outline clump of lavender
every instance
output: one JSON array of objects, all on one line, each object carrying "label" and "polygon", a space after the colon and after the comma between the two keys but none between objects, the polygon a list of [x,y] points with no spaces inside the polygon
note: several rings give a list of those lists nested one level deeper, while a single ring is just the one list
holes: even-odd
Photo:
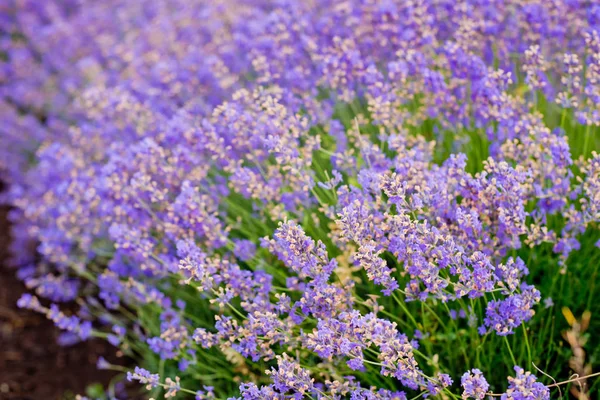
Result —
[{"label": "clump of lavender", "polygon": [[412,397],[550,399],[549,383],[514,365],[549,365],[551,375],[570,377],[565,356],[549,338],[559,339],[554,305],[571,306],[567,290],[594,279],[600,216],[600,90],[600,13],[597,6],[575,1],[527,2],[514,0],[481,2],[399,1],[293,1],[109,0],[104,2],[24,0],[3,5],[0,21],[0,177],[9,187],[0,199],[11,206],[12,262],[31,294],[24,294],[17,305],[46,315],[64,332],[63,345],[99,336],[139,363],[125,378],[142,383],[153,397],[271,399],[404,399]]}]

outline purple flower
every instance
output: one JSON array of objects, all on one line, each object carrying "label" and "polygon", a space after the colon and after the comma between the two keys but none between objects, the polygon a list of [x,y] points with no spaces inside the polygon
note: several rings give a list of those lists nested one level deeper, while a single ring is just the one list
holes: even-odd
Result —
[{"label": "purple flower", "polygon": [[508,377],[509,384],[509,388],[501,397],[502,400],[550,400],[550,391],[546,386],[539,382],[537,382],[537,378],[528,371],[526,373],[520,366],[515,366],[514,369],[516,373],[516,377]]},{"label": "purple flower", "polygon": [[96,365],[98,369],[103,370],[109,369],[111,366],[111,365],[104,357],[100,356],[97,361],[97,363]]},{"label": "purple flower", "polygon": [[285,354],[282,356],[277,356],[277,369],[273,368],[266,373],[271,376],[274,383],[273,387],[282,394],[289,392],[300,395],[309,394],[312,392],[314,383],[308,371],[300,367],[300,365]]},{"label": "purple flower", "polygon": [[483,376],[482,372],[478,369],[472,369],[471,371],[465,372],[461,378],[461,384],[463,391],[462,398],[467,399],[471,398],[483,400],[484,399],[489,388],[489,385],[486,380]]},{"label": "purple flower", "polygon": [[18,300],[16,305],[20,308],[24,308],[29,309],[40,312],[45,312],[46,309],[41,305],[37,297],[27,293],[24,293]]},{"label": "purple flower", "polygon": [[256,252],[256,245],[252,242],[248,240],[234,240],[235,245],[233,251],[234,255],[239,259],[243,261],[247,261],[251,260],[254,256]]},{"label": "purple flower", "polygon": [[127,371],[127,380],[131,382],[134,381],[138,381],[142,384],[146,384],[146,389],[149,390],[153,388],[158,386],[160,382],[159,381],[160,378],[158,374],[152,374],[147,370],[140,367],[135,367],[134,372]]},{"label": "purple flower", "polygon": [[520,288],[521,293],[516,293],[509,295],[506,299],[497,301],[490,301],[487,306],[486,312],[486,316],[484,321],[485,327],[493,329],[501,336],[512,334],[514,329],[521,325],[521,323],[529,321],[535,313],[532,308],[541,300],[540,292],[532,286],[523,283]]}]

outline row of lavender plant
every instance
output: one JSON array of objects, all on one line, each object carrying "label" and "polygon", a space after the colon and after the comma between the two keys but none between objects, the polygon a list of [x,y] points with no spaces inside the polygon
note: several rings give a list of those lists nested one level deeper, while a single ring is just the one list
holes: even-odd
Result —
[{"label": "row of lavender plant", "polygon": [[[126,378],[142,382],[153,396],[261,399],[314,398],[324,399],[483,398],[496,391],[505,399],[550,399],[550,390],[531,373],[533,340],[526,324],[541,310],[542,295],[529,275],[552,271],[552,287],[567,275],[570,256],[578,254],[581,237],[595,237],[600,216],[600,160],[596,126],[600,123],[600,3],[573,0],[535,1],[351,0],[347,1],[53,0],[14,0],[0,5],[2,125],[0,168],[10,189],[3,197],[12,207],[14,266],[32,294],[24,294],[18,305],[44,313],[63,330],[63,345],[100,336],[140,363]],[[498,376],[498,370],[482,361],[498,344],[509,353],[515,376]],[[509,336],[526,344],[526,358],[515,357]],[[61,303],[78,303],[76,314],[61,310]],[[544,306],[552,308],[552,299],[545,293]],[[119,369],[101,359],[99,367]]]}]

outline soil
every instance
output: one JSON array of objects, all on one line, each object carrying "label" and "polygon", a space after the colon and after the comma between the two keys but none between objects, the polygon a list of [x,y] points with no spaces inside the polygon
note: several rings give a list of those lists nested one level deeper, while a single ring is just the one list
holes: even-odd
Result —
[{"label": "soil", "polygon": [[60,331],[43,316],[27,310],[21,310],[16,307],[16,301],[26,289],[22,283],[15,278],[15,271],[6,267],[4,262],[7,258],[7,246],[9,242],[9,228],[6,218],[7,209],[0,207],[0,400],[49,400],[74,398],[75,394],[84,395],[86,387],[91,384],[99,383],[106,387],[115,374],[110,371],[101,371],[96,369],[96,362],[99,356],[114,360],[115,349],[105,342],[98,340],[92,340],[69,347],[60,347],[56,341]]}]

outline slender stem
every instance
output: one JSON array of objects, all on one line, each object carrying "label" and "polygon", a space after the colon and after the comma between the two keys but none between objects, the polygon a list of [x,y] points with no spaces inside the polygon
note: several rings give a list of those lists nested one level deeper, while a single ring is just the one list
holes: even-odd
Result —
[{"label": "slender stem", "polygon": [[591,124],[588,123],[586,127],[585,133],[584,146],[582,155],[585,157],[586,157],[588,153],[588,149],[590,140],[591,135],[592,137]]},{"label": "slender stem", "polygon": [[546,386],[547,388],[555,387],[566,384],[579,381],[582,380],[598,376],[600,376],[600,372],[597,372],[592,374],[584,376],[571,379]]},{"label": "slender stem", "polygon": [[417,327],[418,329],[418,324],[417,322],[409,311],[406,307],[405,303],[394,293],[392,293],[392,296],[405,313],[414,325],[416,329]]},{"label": "slender stem", "polygon": [[524,334],[524,339],[527,351],[528,357],[528,363],[531,364],[532,362],[532,357],[530,345],[528,337],[527,329],[526,328],[524,323],[522,326],[522,327]]},{"label": "slender stem", "polygon": [[516,367],[517,363],[513,353],[510,345],[506,336],[503,336],[504,341],[506,345],[512,360],[514,366],[515,365]]}]

